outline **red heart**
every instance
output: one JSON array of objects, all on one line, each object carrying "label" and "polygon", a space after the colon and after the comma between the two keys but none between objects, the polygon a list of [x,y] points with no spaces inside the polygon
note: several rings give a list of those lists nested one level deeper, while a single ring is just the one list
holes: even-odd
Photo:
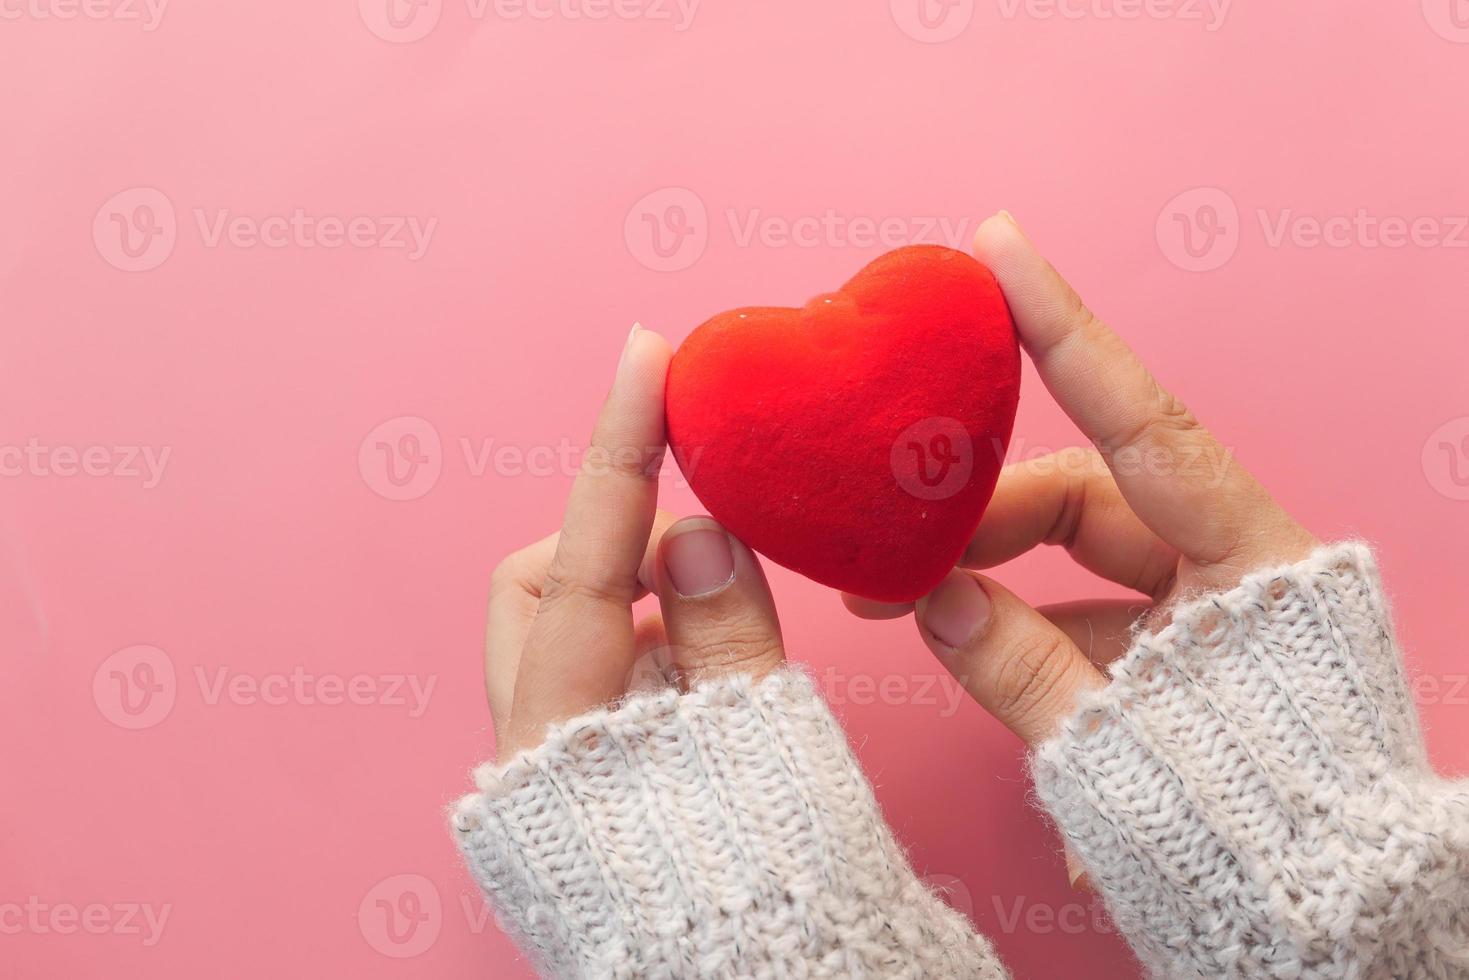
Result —
[{"label": "red heart", "polygon": [[929,593],[958,561],[991,497],[1013,427],[1020,382],[1020,358],[1014,326],[999,285],[986,267],[958,250],[926,245],[901,248],[875,260],[836,293],[819,296],[800,309],[757,307],[726,311],[700,326],[682,343],[671,364],[666,395],[669,440],[679,464],[700,502],[733,534],[774,561],[834,588],[886,602],[907,602]]}]

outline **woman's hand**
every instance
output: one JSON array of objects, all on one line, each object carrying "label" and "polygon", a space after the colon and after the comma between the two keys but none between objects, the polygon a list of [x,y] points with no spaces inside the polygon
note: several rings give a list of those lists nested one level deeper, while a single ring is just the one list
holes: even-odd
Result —
[{"label": "woman's hand", "polygon": [[[637,657],[651,654],[669,679],[684,687],[706,676],[737,670],[760,676],[780,665],[784,657],[776,611],[757,558],[709,517],[677,521],[657,509],[657,477],[664,455],[664,386],[671,350],[663,337],[634,326],[571,493],[561,531],[509,556],[495,571],[491,586],[485,660],[486,689],[496,728],[497,753],[502,761],[540,743],[547,726],[619,699],[626,694]],[[631,604],[651,591],[658,593],[662,613],[634,624]]]},{"label": "woman's hand", "polygon": [[1317,544],[1176,398],[1158,383],[1120,337],[1099,320],[1029,242],[1007,213],[983,224],[975,239],[976,256],[993,270],[1009,303],[1021,340],[1051,394],[1096,448],[1071,450],[1007,467],[962,563],[965,568],[993,568],[1041,544],[1062,545],[1082,567],[1146,595],[1152,609],[1140,610],[1138,602],[1083,601],[1035,610],[989,578],[958,568],[928,596],[911,605],[885,605],[845,595],[847,607],[864,618],[892,618],[913,611],[925,643],[979,703],[1032,746],[1055,732],[1085,690],[1105,683],[1100,668],[1123,652],[1140,611],[1158,621],[1174,598],[1194,592],[1228,589],[1256,567],[1303,559]]}]

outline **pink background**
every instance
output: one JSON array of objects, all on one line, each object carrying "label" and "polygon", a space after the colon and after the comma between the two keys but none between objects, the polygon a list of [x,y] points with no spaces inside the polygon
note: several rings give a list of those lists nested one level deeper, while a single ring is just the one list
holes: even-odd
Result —
[{"label": "pink background", "polygon": [[[384,1],[169,3],[157,20],[136,0],[8,0],[0,5],[4,183],[0,183],[0,609],[7,679],[0,691],[6,805],[0,815],[0,977],[191,976],[529,977],[529,969],[486,917],[445,830],[441,810],[492,746],[479,673],[488,571],[503,554],[554,528],[580,445],[634,319],[677,340],[708,315],[736,304],[795,303],[836,285],[885,246],[865,240],[877,222],[907,242],[940,217],[969,235],[979,217],[1006,206],[1168,383],[1322,536],[1363,535],[1379,545],[1417,672],[1434,756],[1445,771],[1469,771],[1469,663],[1463,652],[1469,535],[1469,321],[1465,106],[1469,74],[1469,5],[1462,0],[1240,3],[1212,9],[1195,0],[962,1],[920,14],[916,0],[702,0],[688,22],[670,0],[540,0],[479,7],[477,0]],[[941,684],[910,623],[859,624],[823,588],[774,570],[790,651],[823,676],[914,862],[970,909],[1019,977],[1132,977],[1131,958],[1067,886],[1055,839],[1028,806],[1017,741]],[[1050,552],[1001,570],[1000,578],[1036,602],[1107,592]],[[1027,373],[1016,455],[1073,443],[1076,435]],[[397,218],[432,229],[425,249],[394,247]],[[780,222],[833,216],[789,243]],[[665,506],[697,508],[671,474]],[[219,213],[251,220],[217,237]],[[1336,217],[1330,245],[1309,224]]]}]

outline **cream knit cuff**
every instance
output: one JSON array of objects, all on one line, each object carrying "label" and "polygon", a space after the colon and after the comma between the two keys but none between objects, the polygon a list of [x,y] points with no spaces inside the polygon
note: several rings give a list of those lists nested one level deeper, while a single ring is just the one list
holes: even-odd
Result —
[{"label": "cream knit cuff", "polygon": [[505,927],[535,959],[544,976],[559,978],[726,978],[742,977],[879,978],[1004,978],[1003,969],[985,941],[916,878],[889,830],[840,729],[808,676],[786,669],[756,682],[740,675],[708,683],[683,696],[670,690],[631,698],[619,706],[577,718],[550,731],[547,742],[502,766],[486,765],[475,773],[479,792],[459,801],[452,816],[456,839]]},{"label": "cream knit cuff", "polygon": [[1237,589],[1183,606],[1160,634],[1141,636],[1112,670],[1111,685],[1089,697],[1059,735],[1034,752],[1032,766],[1039,796],[1100,891],[1117,925],[1149,971],[1160,978],[1469,978],[1469,788],[1439,780],[1429,769],[1375,564],[1366,546],[1347,544],[1322,549],[1301,563],[1249,575]]}]

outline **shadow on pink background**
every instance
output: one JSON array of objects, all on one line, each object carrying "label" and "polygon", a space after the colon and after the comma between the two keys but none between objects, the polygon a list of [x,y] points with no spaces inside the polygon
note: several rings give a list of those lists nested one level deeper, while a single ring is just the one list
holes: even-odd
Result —
[{"label": "shadow on pink background", "polygon": [[[190,976],[529,977],[531,971],[489,919],[451,844],[441,812],[492,748],[479,670],[487,576],[499,557],[555,527],[582,442],[633,320],[679,339],[710,314],[738,304],[796,303],[836,285],[886,247],[920,239],[965,245],[979,218],[1006,206],[1165,379],[1320,536],[1362,535],[1379,545],[1416,673],[1434,757],[1445,772],[1469,771],[1469,659],[1463,651],[1469,539],[1469,193],[1464,92],[1469,85],[1469,6],[1464,0],[1251,4],[1198,0],[870,0],[797,4],[764,0],[381,0],[235,4],[116,0],[0,0],[4,222],[0,229],[0,619],[6,656],[0,708],[7,804],[0,814],[0,977]],[[1056,840],[1029,805],[1018,743],[940,680],[909,623],[859,624],[821,587],[773,569],[791,652],[822,677],[913,860],[990,934],[1018,978],[1135,976],[1129,953],[1066,882]],[[999,577],[1034,602],[1112,593],[1049,552],[1002,569]],[[1028,372],[1013,455],[1034,455],[1078,440]],[[687,514],[698,507],[670,469],[664,505]]]}]

